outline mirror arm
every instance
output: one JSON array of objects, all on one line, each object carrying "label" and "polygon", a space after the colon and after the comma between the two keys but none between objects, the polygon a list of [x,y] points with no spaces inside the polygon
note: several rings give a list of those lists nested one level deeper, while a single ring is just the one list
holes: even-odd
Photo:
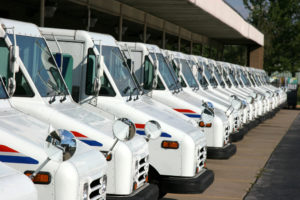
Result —
[{"label": "mirror arm", "polygon": [[47,159],[33,172],[35,173],[32,173],[29,177],[32,181],[34,178],[42,169],[50,160],[50,159],[48,156]]},{"label": "mirror arm", "polygon": [[112,151],[118,142],[119,140],[120,139],[116,139],[112,146],[107,153],[106,158],[110,157],[109,156],[112,152]]}]

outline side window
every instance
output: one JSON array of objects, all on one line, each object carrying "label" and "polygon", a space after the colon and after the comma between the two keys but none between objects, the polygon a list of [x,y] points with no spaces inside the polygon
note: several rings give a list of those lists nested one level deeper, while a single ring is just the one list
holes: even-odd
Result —
[{"label": "side window", "polygon": [[85,91],[87,95],[92,95],[93,93],[93,86],[96,70],[96,56],[94,54],[92,49],[89,49],[88,52],[87,63],[86,76],[86,80]]},{"label": "side window", "polygon": [[20,69],[20,71],[16,73],[16,88],[15,92],[13,96],[20,97],[33,97],[34,95],[34,94],[28,82],[25,78],[23,74]]},{"label": "side window", "polygon": [[101,96],[109,96],[113,97],[117,95],[116,94],[113,88],[106,75],[106,73],[104,73],[104,74],[101,78],[101,88],[99,94]]},{"label": "side window", "polygon": [[181,81],[180,82],[182,87],[187,87],[187,86],[182,76],[181,77]]},{"label": "side window", "polygon": [[[10,72],[9,65],[10,65],[9,60],[10,56],[8,48],[6,45],[4,40],[2,38],[0,41],[0,74],[2,78],[5,85],[7,86],[8,80],[11,76],[12,78],[12,73]],[[34,94],[23,74],[20,69],[18,73],[17,71],[15,78],[16,78],[16,89],[14,95],[14,96],[19,97],[32,97],[35,95]]]},{"label": "side window", "polygon": [[148,56],[145,57],[144,68],[144,89],[148,90],[151,89],[152,89],[153,82],[154,76],[154,67],[151,62]]},{"label": "side window", "polygon": [[11,72],[10,74],[9,65],[10,65],[9,60],[10,58],[9,51],[6,45],[4,40],[2,38],[0,41],[0,73],[6,86],[8,78],[12,76]]},{"label": "side window", "polygon": [[158,77],[158,83],[156,89],[157,90],[165,90],[165,88],[159,76]]}]

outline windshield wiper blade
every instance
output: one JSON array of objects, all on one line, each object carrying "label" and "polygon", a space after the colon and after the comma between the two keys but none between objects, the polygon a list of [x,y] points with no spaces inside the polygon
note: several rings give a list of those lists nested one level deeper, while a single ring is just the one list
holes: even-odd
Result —
[{"label": "windshield wiper blade", "polygon": [[128,86],[125,88],[124,88],[122,92],[124,93],[122,94],[127,94],[127,93],[130,89],[130,87]]},{"label": "windshield wiper blade", "polygon": [[[131,95],[129,96],[132,96],[135,91],[139,89],[136,87],[131,91]],[[133,100],[135,101],[139,99],[139,98],[137,93],[137,97],[134,99]]]}]

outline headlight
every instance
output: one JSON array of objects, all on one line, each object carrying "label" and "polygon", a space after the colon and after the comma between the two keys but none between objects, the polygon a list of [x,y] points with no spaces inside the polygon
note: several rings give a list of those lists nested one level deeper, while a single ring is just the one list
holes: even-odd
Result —
[{"label": "headlight", "polygon": [[135,169],[138,169],[138,160],[136,160],[135,165]]},{"label": "headlight", "polygon": [[247,103],[249,104],[253,103],[254,98],[250,96],[249,95],[246,99]]},{"label": "headlight", "polygon": [[204,109],[203,113],[202,114],[202,119],[205,124],[207,124],[212,123],[214,116],[214,115],[212,111],[208,109]]},{"label": "headlight", "polygon": [[107,184],[107,177],[105,174],[102,179],[102,184],[101,182],[102,187],[100,189],[99,193],[102,194],[106,192]]},{"label": "headlight", "polygon": [[242,104],[242,102],[241,101],[237,99],[233,99],[231,102],[232,107],[236,110],[239,110],[241,108]]},{"label": "headlight", "polygon": [[84,200],[88,200],[88,183],[85,183],[83,187],[83,191],[82,198]]}]

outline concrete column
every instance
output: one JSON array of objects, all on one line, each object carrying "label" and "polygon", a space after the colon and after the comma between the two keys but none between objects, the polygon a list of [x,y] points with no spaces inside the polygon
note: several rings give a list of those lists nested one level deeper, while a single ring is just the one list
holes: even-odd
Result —
[{"label": "concrete column", "polygon": [[119,25],[119,31],[118,35],[119,37],[119,41],[122,41],[122,35],[123,29],[122,31],[123,23],[123,13],[122,9],[123,11],[122,7],[123,7],[121,3],[120,5],[120,10]]},{"label": "concrete column", "polygon": [[145,12],[144,19],[144,23],[143,38],[143,43],[146,43],[147,41],[147,15]]},{"label": "concrete column", "polygon": [[45,13],[45,0],[41,0],[40,3],[40,26],[43,27],[44,27],[44,23]]},{"label": "concrete column", "polygon": [[263,63],[264,59],[263,61],[264,53],[264,47],[252,47],[251,49],[250,47],[249,58],[249,66],[251,67],[263,69]]},{"label": "concrete column", "polygon": [[199,53],[201,57],[203,53],[203,44],[200,44],[200,50],[199,48],[200,52]]},{"label": "concrete column", "polygon": [[181,49],[181,36],[180,38],[181,31],[181,27],[179,27],[178,34],[178,49],[179,53]]},{"label": "concrete column", "polygon": [[89,31],[90,29],[90,23],[91,11],[89,6],[88,4],[87,11],[87,25],[86,30]]},{"label": "concrete column", "polygon": [[218,49],[217,56],[219,60],[223,60],[224,46],[225,45],[220,46]]},{"label": "concrete column", "polygon": [[166,35],[165,26],[165,22],[164,20],[163,25],[162,39],[162,48],[165,49],[166,47]]},{"label": "concrete column", "polygon": [[190,44],[190,54],[193,54],[193,41],[191,39]]}]

